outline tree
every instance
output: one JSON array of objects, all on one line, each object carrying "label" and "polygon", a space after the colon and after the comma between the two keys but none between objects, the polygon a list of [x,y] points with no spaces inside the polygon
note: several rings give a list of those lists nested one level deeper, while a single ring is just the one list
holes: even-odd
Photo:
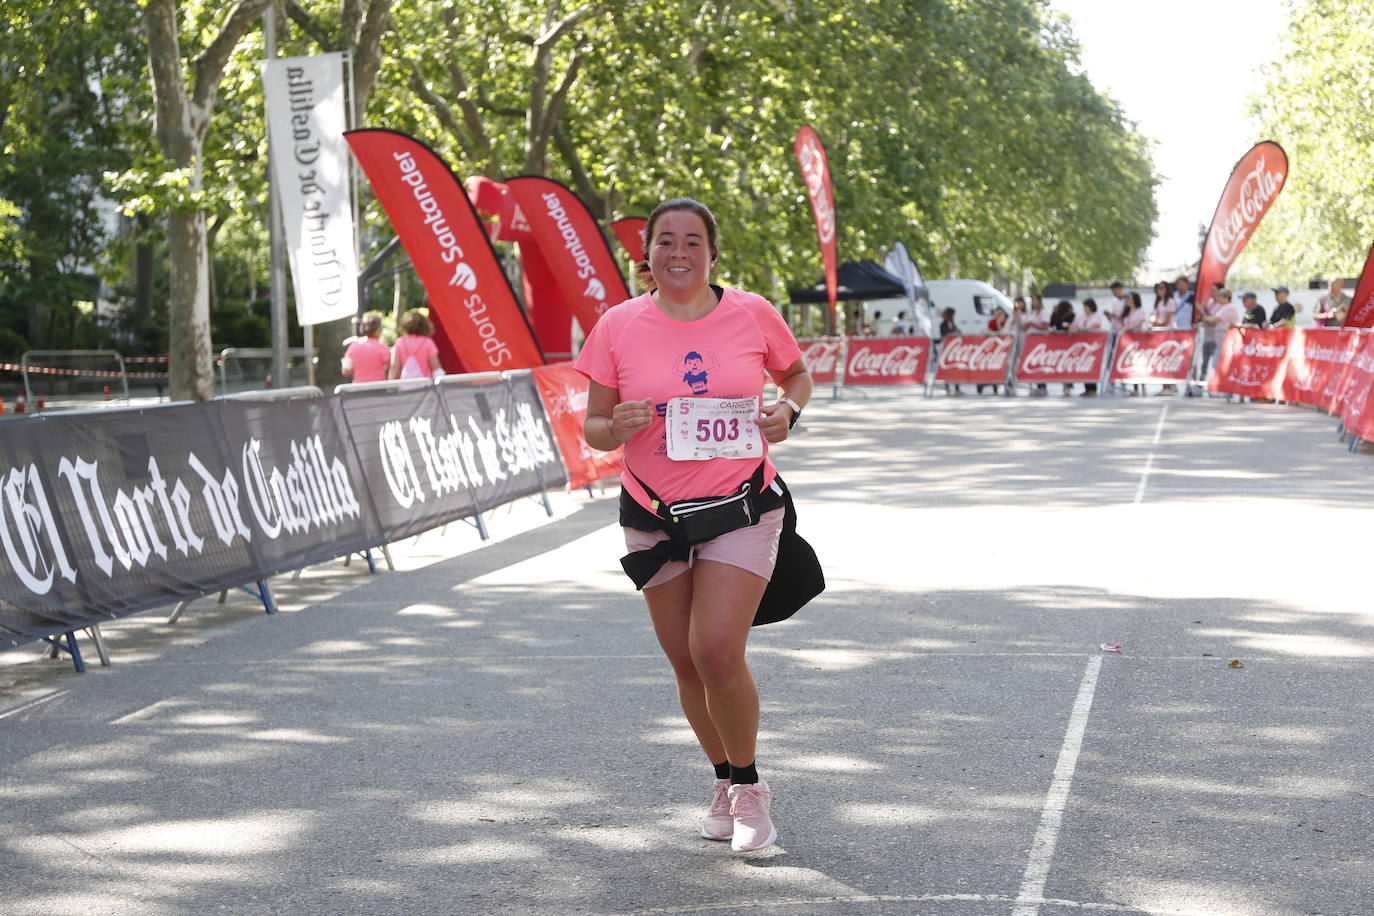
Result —
[{"label": "tree", "polygon": [[1258,122],[1259,138],[1276,140],[1288,154],[1290,169],[1287,182],[1242,256],[1248,268],[1274,278],[1357,277],[1374,236],[1374,189],[1367,180],[1374,171],[1374,95],[1370,90],[1370,61],[1374,59],[1374,7],[1358,0],[1302,0],[1293,5],[1278,59],[1267,68],[1266,87],[1251,100],[1251,110]]},{"label": "tree", "polygon": [[157,142],[170,174],[175,177],[175,192],[168,223],[171,276],[169,300],[169,389],[173,399],[205,400],[212,396],[213,384],[209,311],[209,270],[204,201],[204,145],[224,70],[236,45],[273,0],[239,0],[230,6],[218,29],[209,26],[213,11],[198,5],[187,14],[188,58],[183,58],[181,26],[176,0],[147,0],[144,12],[150,74],[152,81]]}]

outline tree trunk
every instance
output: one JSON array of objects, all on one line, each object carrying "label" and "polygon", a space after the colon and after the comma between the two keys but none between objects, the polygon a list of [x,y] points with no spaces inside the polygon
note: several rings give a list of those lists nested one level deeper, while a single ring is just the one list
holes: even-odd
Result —
[{"label": "tree trunk", "polygon": [[169,220],[169,249],[171,266],[169,308],[169,387],[172,400],[209,400],[213,395],[213,384],[209,316],[208,273],[205,214],[201,211],[174,211]]}]

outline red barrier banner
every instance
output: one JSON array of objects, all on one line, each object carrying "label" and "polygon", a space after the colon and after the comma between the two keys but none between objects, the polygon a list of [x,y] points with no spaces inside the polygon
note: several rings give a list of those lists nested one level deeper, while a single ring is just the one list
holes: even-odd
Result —
[{"label": "red barrier banner", "polygon": [[576,489],[621,472],[623,448],[608,453],[594,449],[586,443],[583,431],[589,387],[586,377],[572,368],[571,363],[560,363],[533,369],[533,375],[569,475],[569,489]]},{"label": "red barrier banner", "polygon": [[1341,390],[1334,405],[1335,411],[1348,431],[1367,441],[1374,441],[1374,334],[1361,334],[1359,343],[1347,369]]},{"label": "red barrier banner", "polygon": [[836,382],[838,361],[844,339],[837,338],[822,338],[802,339],[798,341],[804,363],[815,384],[832,384]]},{"label": "red barrier banner", "polygon": [[478,216],[461,184],[442,160],[420,141],[399,132],[377,129],[346,131],[346,138],[426,289],[444,369],[456,372],[455,358],[468,373],[542,366],[544,359]]},{"label": "red barrier banner", "polygon": [[603,312],[630,297],[626,283],[599,227],[583,202],[569,189],[552,179],[536,176],[521,176],[505,181],[562,293],[584,333],[589,333]]},{"label": "red barrier banner", "polygon": [[900,337],[877,338],[851,337],[848,342],[845,385],[873,385],[924,384],[929,364],[931,341],[925,337]]},{"label": "red barrier banner", "polygon": [[1015,343],[1015,337],[1010,335],[969,336],[964,335],[947,335],[941,342],[934,381],[952,383],[1001,384],[1006,382],[1009,364]]},{"label": "red barrier banner", "polygon": [[794,149],[804,181],[817,230],[823,261],[830,313],[834,316],[838,289],[837,274],[836,221],[833,189],[824,147],[816,131],[807,124],[798,129],[794,144]]},{"label": "red barrier banner", "polygon": [[1178,331],[1126,332],[1120,336],[1109,376],[1109,382],[1184,381],[1188,379],[1193,362],[1197,343],[1196,332],[1189,330]]},{"label": "red barrier banner", "polygon": [[1278,400],[1283,398],[1284,375],[1293,338],[1293,329],[1272,329],[1232,328],[1227,333],[1219,350],[1216,370],[1209,379],[1208,386],[1210,391],[1267,399]]},{"label": "red barrier banner", "polygon": [[1028,334],[1024,339],[1022,351],[1016,370],[1016,381],[1022,383],[1048,383],[1097,382],[1101,375],[1109,339],[1103,332],[1082,334]]},{"label": "red barrier banner", "polygon": [[1374,327],[1374,247],[1372,245],[1356,287],[1344,327],[1365,328]]},{"label": "red barrier banner", "polygon": [[1287,155],[1278,144],[1271,141],[1263,141],[1250,149],[1236,165],[1221,196],[1205,241],[1195,293],[1197,304],[1202,305],[1210,297],[1213,283],[1223,283],[1230,268],[1284,185],[1288,169]]},{"label": "red barrier banner", "polygon": [[640,217],[626,217],[613,221],[609,226],[621,245],[636,263],[645,261],[645,244],[644,233],[647,226],[647,219]]},{"label": "red barrier banner", "polygon": [[1349,365],[1358,351],[1360,335],[1354,329],[1325,328],[1293,329],[1282,386],[1282,400],[1304,404],[1335,412],[1333,405],[1341,391]]}]

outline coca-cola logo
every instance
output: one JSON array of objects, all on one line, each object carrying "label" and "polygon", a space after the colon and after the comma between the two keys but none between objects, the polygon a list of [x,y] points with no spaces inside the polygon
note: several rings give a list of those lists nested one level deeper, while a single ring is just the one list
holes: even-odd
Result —
[{"label": "coca-cola logo", "polygon": [[1273,199],[1282,188],[1285,178],[1285,170],[1267,170],[1265,157],[1260,155],[1253,170],[1245,175],[1237,192],[1236,202],[1228,213],[1223,214],[1214,227],[1209,239],[1209,246],[1213,255],[1220,263],[1229,265],[1241,250]]},{"label": "coca-cola logo", "polygon": [[993,337],[971,338],[954,337],[945,340],[940,351],[938,368],[943,370],[1004,372],[1011,352],[1013,340],[1008,337]]},{"label": "coca-cola logo", "polygon": [[835,215],[829,196],[826,192],[826,177],[827,169],[825,155],[818,138],[813,132],[807,131],[798,140],[796,150],[804,180],[814,213],[820,240],[823,244],[832,243],[835,237]]},{"label": "coca-cola logo", "polygon": [[1168,340],[1151,347],[1137,341],[1127,341],[1120,346],[1115,362],[1115,371],[1123,375],[1161,377],[1183,377],[1187,365],[1191,360],[1194,348],[1191,341]]},{"label": "coca-cola logo", "polygon": [[1042,342],[1035,344],[1022,360],[1021,371],[1027,373],[1064,374],[1091,374],[1097,371],[1103,348],[1103,341],[1076,341],[1065,347],[1058,347]]},{"label": "coca-cola logo", "polygon": [[819,341],[809,342],[802,350],[802,359],[809,373],[814,375],[821,374],[830,374],[835,373],[840,345],[840,341]]},{"label": "coca-cola logo", "polygon": [[848,378],[876,377],[893,378],[913,378],[924,376],[925,346],[900,345],[884,350],[874,350],[868,346],[858,345],[850,355],[847,367]]}]

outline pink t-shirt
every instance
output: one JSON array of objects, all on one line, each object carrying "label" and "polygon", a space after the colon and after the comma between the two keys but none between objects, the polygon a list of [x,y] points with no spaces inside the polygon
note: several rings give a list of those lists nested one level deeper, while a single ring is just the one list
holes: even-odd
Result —
[{"label": "pink t-shirt", "polygon": [[428,378],[431,374],[429,362],[431,356],[437,356],[437,346],[430,337],[418,334],[406,334],[397,339],[392,349],[392,353],[397,359],[400,377],[407,377],[405,373],[407,362],[412,356],[419,371],[418,377]]},{"label": "pink t-shirt", "polygon": [[[668,458],[664,419],[669,398],[683,396],[730,398],[762,396],[766,370],[781,371],[800,359],[799,346],[779,313],[764,297],[728,288],[714,310],[696,321],[680,321],[667,317],[647,294],[628,300],[605,312],[592,330],[574,365],[576,369],[598,384],[618,390],[620,402],[653,398],[657,416],[650,428],[640,431],[625,445],[626,465],[666,501],[732,493],[754,470],[758,460],[717,458],[703,461],[674,461]],[[627,472],[621,479],[628,493],[647,508],[650,500]],[[765,441],[765,485],[771,481],[776,471],[766,459],[767,445]]]},{"label": "pink t-shirt", "polygon": [[350,344],[345,353],[345,357],[352,361],[353,367],[352,382],[372,382],[386,380],[391,350],[378,339],[365,337]]}]

